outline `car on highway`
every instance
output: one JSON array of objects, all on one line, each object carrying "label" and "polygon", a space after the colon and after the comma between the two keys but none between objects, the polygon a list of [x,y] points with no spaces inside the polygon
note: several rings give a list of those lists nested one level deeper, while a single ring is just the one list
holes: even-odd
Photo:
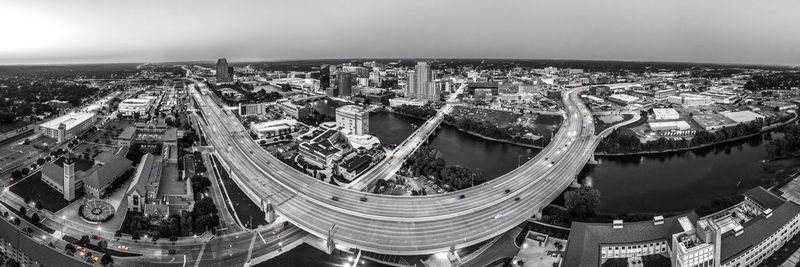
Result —
[{"label": "car on highway", "polygon": [[274,229],[272,232],[273,235],[277,235],[277,234],[281,233],[281,229]]},{"label": "car on highway", "polygon": [[96,240],[100,240],[100,237],[97,235],[91,235],[91,238]]},{"label": "car on highway", "polygon": [[506,189],[503,191],[507,194],[510,193],[510,189]]},{"label": "car on highway", "polygon": [[123,251],[127,251],[128,249],[128,247],[123,245],[119,245],[121,246],[118,246],[118,249]]},{"label": "car on highway", "polygon": [[519,201],[520,199],[520,197],[516,197],[515,196],[514,201]]},{"label": "car on highway", "polygon": [[93,255],[88,257],[90,258],[89,259],[94,262],[97,262],[98,261],[98,257]]},{"label": "car on highway", "polygon": [[459,196],[458,194],[458,199],[464,199],[465,198],[465,194],[460,194]]},{"label": "car on highway", "polygon": [[84,247],[80,246],[76,246],[76,250],[83,252],[86,252],[86,249]]},{"label": "car on highway", "polygon": [[361,196],[360,201],[364,202],[368,202],[368,199],[366,197],[362,197]]},{"label": "car on highway", "polygon": [[175,255],[177,254],[177,250],[171,249],[167,251],[167,254],[170,255]]},{"label": "car on highway", "polygon": [[502,217],[504,215],[502,214],[498,214],[494,216],[494,219],[498,219]]},{"label": "car on highway", "polygon": [[333,196],[331,199],[334,201],[339,201],[339,197]]}]

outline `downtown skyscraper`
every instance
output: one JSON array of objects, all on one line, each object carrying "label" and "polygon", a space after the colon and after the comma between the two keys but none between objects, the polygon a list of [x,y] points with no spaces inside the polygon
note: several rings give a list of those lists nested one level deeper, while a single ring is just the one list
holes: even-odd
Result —
[{"label": "downtown skyscraper", "polygon": [[217,82],[229,82],[233,81],[233,67],[230,67],[227,62],[226,58],[221,58],[217,60],[216,69],[216,74]]},{"label": "downtown skyscraper", "polygon": [[439,100],[439,93],[432,79],[432,73],[429,65],[423,61],[417,63],[414,71],[408,73],[407,79],[406,97],[414,99],[422,99],[434,101]]}]

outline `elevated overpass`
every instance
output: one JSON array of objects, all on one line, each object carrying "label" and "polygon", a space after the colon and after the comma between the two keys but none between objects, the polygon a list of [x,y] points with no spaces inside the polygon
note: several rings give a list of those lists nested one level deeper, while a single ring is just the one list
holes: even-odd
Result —
[{"label": "elevated overpass", "polygon": [[461,248],[481,242],[503,233],[538,213],[568,186],[591,156],[599,138],[591,134],[593,126],[590,115],[577,96],[577,89],[562,94],[567,113],[564,124],[551,143],[532,159],[520,167],[489,182],[460,191],[437,195],[408,197],[380,195],[337,187],[311,178],[279,161],[257,145],[231,112],[221,109],[209,96],[203,84],[195,84],[190,91],[209,125],[201,125],[209,143],[230,173],[234,174],[234,180],[255,203],[261,203],[265,210],[273,210],[305,231],[321,239],[328,239],[329,228],[334,242],[341,246],[394,255],[416,255],[449,251],[450,247]]}]

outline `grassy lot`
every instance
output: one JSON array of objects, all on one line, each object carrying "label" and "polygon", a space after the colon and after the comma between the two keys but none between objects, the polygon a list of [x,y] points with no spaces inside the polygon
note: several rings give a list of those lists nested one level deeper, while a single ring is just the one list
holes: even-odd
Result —
[{"label": "grassy lot", "polygon": [[452,111],[452,115],[456,117],[465,117],[470,118],[477,121],[488,121],[494,123],[500,127],[503,127],[509,124],[514,124],[518,119],[521,115],[505,111],[492,110],[473,108],[457,107]]},{"label": "grassy lot", "polygon": [[62,193],[60,193],[45,183],[41,179],[41,172],[37,172],[32,175],[16,183],[10,187],[10,191],[25,199],[29,199],[41,203],[42,207],[43,208],[54,213],[69,205],[69,201],[65,200]]}]

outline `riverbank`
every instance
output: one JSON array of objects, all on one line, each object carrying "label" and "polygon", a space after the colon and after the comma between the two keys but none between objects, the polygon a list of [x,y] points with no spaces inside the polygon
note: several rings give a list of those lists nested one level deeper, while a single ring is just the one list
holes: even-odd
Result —
[{"label": "riverbank", "polygon": [[773,130],[790,123],[794,122],[798,119],[798,115],[796,113],[793,118],[785,122],[775,124],[768,126],[760,131],[755,133],[733,138],[722,141],[690,147],[670,149],[653,151],[643,151],[631,152],[615,153],[595,152],[594,154],[597,156],[618,157],[642,155],[653,155],[680,152],[690,151],[699,149],[706,148],[729,143],[761,135],[765,133]]},{"label": "riverbank", "polygon": [[[452,127],[460,132],[466,133],[473,136],[492,141],[505,143],[519,146],[528,148],[539,149],[539,150],[543,149],[543,146],[538,146],[534,144],[528,144],[506,140],[493,138],[483,135],[470,131],[464,130],[444,121],[441,123],[451,127]],[[383,111],[389,112],[395,114],[401,115],[423,120],[427,120],[431,118],[425,118],[395,111],[391,109],[383,109]]]}]

